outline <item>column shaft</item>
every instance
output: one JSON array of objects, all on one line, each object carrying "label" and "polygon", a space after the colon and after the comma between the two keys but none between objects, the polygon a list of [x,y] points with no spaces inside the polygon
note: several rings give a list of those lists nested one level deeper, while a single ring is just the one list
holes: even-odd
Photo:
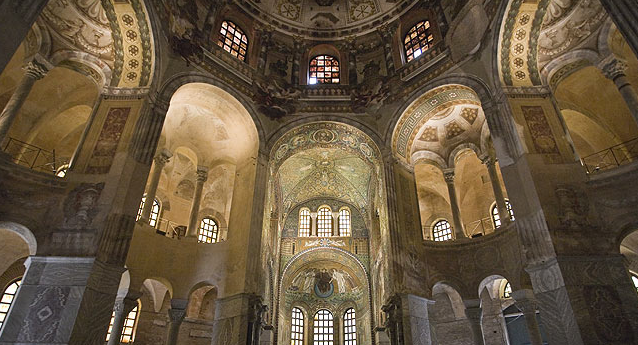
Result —
[{"label": "column shaft", "polygon": [[493,190],[495,197],[496,204],[499,216],[501,221],[501,225],[505,225],[511,220],[509,211],[508,211],[503,191],[497,171],[496,166],[496,162],[494,158],[488,157],[484,162],[487,168]]},{"label": "column shaft", "polygon": [[638,57],[638,8],[635,0],[601,0],[602,5],[603,5],[621,33],[632,49],[634,53]]},{"label": "column shaft", "polygon": [[190,214],[189,224],[187,234],[188,237],[197,237],[198,233],[198,217],[199,211],[202,195],[204,183],[207,179],[208,167],[198,166],[197,171],[197,181],[195,190],[191,209]]},{"label": "column shaft", "polygon": [[150,177],[150,181],[148,189],[146,195],[146,200],[143,207],[142,212],[140,219],[144,222],[148,223],[151,213],[154,199],[155,199],[159,182],[163,168],[169,160],[172,155],[169,151],[163,150],[159,155],[154,158],[154,163]]},{"label": "column shaft", "polygon": [[453,224],[455,236],[456,239],[465,238],[465,234],[461,218],[460,208],[458,204],[455,187],[454,180],[454,176],[455,176],[453,171],[444,172],[445,179],[448,189],[450,201],[452,216],[453,214]]},{"label": "column shaft", "polygon": [[622,96],[636,122],[638,123],[638,95],[635,90],[626,78],[626,73],[628,66],[626,62],[613,56],[609,56],[601,61],[599,67],[602,72],[608,79],[612,80],[618,89]]},{"label": "column shaft", "polygon": [[124,303],[122,299],[116,299],[114,307],[114,315],[113,322],[110,333],[109,338],[107,345],[119,345],[126,316],[124,309]]},{"label": "column shaft", "polygon": [[470,323],[474,339],[474,343],[477,345],[484,345],[483,334],[481,324],[482,313],[482,309],[478,300],[472,300],[468,301],[464,301],[466,305],[466,309],[465,310],[467,319]]},{"label": "column shaft", "polygon": [[177,343],[180,327],[184,319],[186,312],[186,308],[188,304],[188,300],[176,299],[171,299],[171,307],[168,311],[169,319],[169,324],[167,336],[166,341],[166,345],[176,345]]},{"label": "column shaft", "polygon": [[513,292],[512,296],[515,300],[516,307],[523,313],[531,343],[533,345],[543,345],[542,334],[541,336],[540,328],[536,316],[537,307],[533,291],[529,290],[519,290]]},{"label": "column shaft", "polygon": [[0,45],[0,72],[3,71],[20,45],[25,39],[29,30],[33,25],[42,10],[49,1],[47,0],[15,0],[13,1],[0,1],[0,30],[3,34],[3,39]]},{"label": "column shaft", "polygon": [[0,115],[0,143],[2,143],[6,137],[16,117],[25,101],[29,95],[35,82],[44,77],[47,72],[47,68],[43,65],[34,61],[26,65],[25,74],[21,80],[6,106]]}]

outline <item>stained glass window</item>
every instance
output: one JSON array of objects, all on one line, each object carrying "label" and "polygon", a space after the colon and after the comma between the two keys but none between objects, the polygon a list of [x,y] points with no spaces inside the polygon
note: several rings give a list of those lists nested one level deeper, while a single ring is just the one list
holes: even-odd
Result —
[{"label": "stained glass window", "polygon": [[349,210],[344,208],[339,211],[339,235],[342,236],[351,236],[351,219],[350,212]]},{"label": "stained glass window", "polygon": [[[132,311],[129,313],[124,321],[122,332],[120,340],[120,343],[132,343],[134,340],[137,320],[139,301],[138,305],[134,307]],[[114,311],[111,319],[106,338],[107,343],[109,340],[115,318],[115,311]]]},{"label": "stained glass window", "polygon": [[431,31],[431,26],[429,21],[421,21],[416,24],[409,30],[404,39],[404,45],[407,61],[409,62],[417,58],[430,48],[433,45],[434,37]]},{"label": "stained glass window", "polygon": [[444,241],[451,240],[452,238],[452,234],[451,227],[450,223],[446,220],[441,220],[437,222],[436,222],[434,226],[433,227],[433,237],[434,241]]},{"label": "stained glass window", "polygon": [[329,207],[323,207],[318,210],[317,222],[318,236],[323,237],[332,236],[332,213]]},{"label": "stained glass window", "polygon": [[[495,227],[497,227],[501,226],[501,221],[497,206],[495,204],[492,208],[492,217]],[[512,207],[509,201],[505,200],[507,211],[509,212],[510,218],[513,222],[514,216],[513,212]]]},{"label": "stained glass window", "polygon": [[311,219],[310,210],[304,208],[300,210],[299,217],[299,236],[301,237],[305,237],[310,236],[311,226]]},{"label": "stained glass window", "polygon": [[[159,218],[160,210],[160,203],[159,201],[156,197],[153,202],[149,219],[149,225],[155,227],[157,224]],[[136,221],[140,219],[141,217],[145,202],[146,202],[146,196],[144,196],[141,201],[137,216]]]},{"label": "stained glass window", "polygon": [[0,302],[0,330],[3,325],[9,310],[14,299],[21,284],[21,279],[18,279],[7,286],[7,287],[3,293]]},{"label": "stained glass window", "polygon": [[303,345],[304,335],[304,317],[302,311],[298,308],[293,308],[292,310],[291,341],[291,345]]},{"label": "stained glass window", "polygon": [[344,345],[357,345],[356,321],[355,312],[354,308],[349,308],[344,315],[344,322],[343,326],[344,330]]},{"label": "stained glass window", "polygon": [[240,60],[245,62],[248,48],[248,39],[241,28],[231,21],[223,21],[220,30],[218,45],[223,49]]},{"label": "stained glass window", "polygon": [[315,315],[314,320],[314,325],[313,335],[314,333],[313,345],[334,345],[334,322],[333,315],[327,310],[323,309],[318,311]]},{"label": "stained glass window", "polygon": [[217,223],[210,217],[204,217],[200,225],[198,236],[198,243],[214,243],[218,242],[218,235],[219,231]]},{"label": "stained glass window", "polygon": [[315,57],[310,61],[309,72],[309,84],[338,84],[340,81],[340,70],[339,61],[332,56],[326,55],[320,55]]}]

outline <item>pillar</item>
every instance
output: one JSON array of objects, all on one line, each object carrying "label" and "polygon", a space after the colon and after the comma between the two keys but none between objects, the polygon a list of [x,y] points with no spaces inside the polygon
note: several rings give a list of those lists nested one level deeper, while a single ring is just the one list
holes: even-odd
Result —
[{"label": "pillar", "polygon": [[312,212],[312,210],[310,214],[311,216],[311,223],[310,236],[316,236],[318,235],[317,226],[317,221],[318,213],[316,212]]},{"label": "pillar", "polygon": [[531,344],[532,345],[543,345],[543,342],[537,318],[536,319],[537,304],[534,297],[533,291],[529,290],[517,290],[512,293],[512,297],[514,298],[516,307],[523,313],[525,320]]},{"label": "pillar", "polygon": [[473,335],[475,345],[484,345],[483,334],[481,324],[482,313],[482,309],[480,305],[480,300],[464,300],[466,317],[470,323]]},{"label": "pillar", "polygon": [[48,71],[48,68],[35,60],[28,63],[25,68],[25,73],[9,101],[0,115],[0,143],[2,143],[6,137],[16,117],[25,101],[29,95],[35,82],[45,76]]},{"label": "pillar", "polygon": [[114,314],[113,323],[107,345],[119,345],[122,334],[123,329],[126,318],[131,311],[138,305],[137,298],[139,298],[139,293],[138,296],[127,296],[123,298],[117,298],[114,305]]},{"label": "pillar", "polygon": [[171,307],[168,311],[169,321],[168,333],[167,334],[166,345],[176,345],[178,337],[180,327],[183,321],[186,314],[186,309],[188,304],[188,300],[180,299],[171,299]]},{"label": "pillar", "polygon": [[267,28],[260,29],[261,37],[259,56],[258,64],[257,69],[260,73],[265,74],[266,68],[267,56],[268,50],[271,45],[272,31]]},{"label": "pillar", "polygon": [[295,40],[293,44],[293,54],[292,77],[292,85],[299,85],[300,81],[300,63],[302,51],[302,42],[300,37],[295,37]]},{"label": "pillar", "polygon": [[461,218],[460,209],[457,198],[454,181],[455,175],[453,169],[444,171],[444,176],[448,189],[450,201],[452,216],[453,214],[453,224],[455,236],[455,239],[465,238],[465,235]]},{"label": "pillar", "polygon": [[9,0],[7,1],[0,1],[0,32],[2,32],[3,38],[0,47],[0,73],[2,72],[11,59],[13,55],[20,45],[25,39],[28,32],[35,22],[42,10],[48,2],[48,0]]},{"label": "pillar", "polygon": [[193,237],[197,238],[198,232],[198,217],[204,184],[207,180],[208,168],[204,166],[197,166],[197,180],[190,213],[190,217],[188,229],[187,234],[188,237]]},{"label": "pillar", "polygon": [[626,103],[632,115],[638,124],[638,95],[635,90],[629,82],[625,74],[628,67],[626,62],[611,56],[602,61],[599,66],[602,72],[608,79],[612,80],[618,89]]},{"label": "pillar", "polygon": [[503,191],[498,174],[496,168],[496,158],[488,156],[483,159],[483,164],[485,164],[487,168],[494,194],[497,208],[500,218],[502,227],[511,221],[510,214],[507,207]]},{"label": "pillar", "polygon": [[154,199],[156,198],[157,190],[162,171],[166,163],[168,163],[172,155],[168,150],[164,149],[154,158],[154,163],[150,177],[150,181],[148,189],[146,193],[146,200],[143,207],[141,216],[140,220],[146,223],[149,221]]},{"label": "pillar", "polygon": [[384,50],[386,66],[387,74],[389,76],[393,76],[395,73],[395,69],[392,51],[392,42],[393,36],[394,26],[383,25],[378,30],[384,43]]},{"label": "pillar", "polygon": [[600,0],[603,6],[635,54],[638,56],[638,11],[635,0]]}]

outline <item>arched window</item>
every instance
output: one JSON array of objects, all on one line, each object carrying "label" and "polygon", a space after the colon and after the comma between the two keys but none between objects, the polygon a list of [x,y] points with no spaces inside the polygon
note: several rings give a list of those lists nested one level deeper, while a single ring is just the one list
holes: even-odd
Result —
[{"label": "arched window", "polygon": [[503,289],[502,294],[502,298],[508,299],[506,298],[511,298],[512,291],[511,284],[508,282],[507,281]]},{"label": "arched window", "polygon": [[332,213],[329,207],[321,207],[318,211],[317,222],[318,236],[323,237],[332,236]]},{"label": "arched window", "polygon": [[313,58],[310,62],[308,84],[339,84],[340,80],[340,70],[339,61],[335,57],[328,55],[320,55]]},{"label": "arched window", "polygon": [[[500,227],[502,223],[500,217],[497,206],[498,205],[494,204],[491,211],[492,217],[495,227]],[[511,204],[507,199],[506,202],[505,200],[507,210],[510,216],[510,220],[514,220],[514,216]]]},{"label": "arched window", "polygon": [[344,345],[357,345],[356,320],[355,312],[354,308],[349,308],[344,315],[343,327],[344,339]]},{"label": "arched window", "polygon": [[426,20],[417,23],[408,31],[404,39],[404,46],[407,62],[409,62],[417,58],[421,55],[433,45],[434,37],[431,31],[430,22]]},{"label": "arched window", "polygon": [[349,209],[345,208],[344,208],[339,211],[339,235],[342,236],[351,236],[351,217]]},{"label": "arched window", "polygon": [[8,285],[4,291],[0,300],[0,328],[1,330],[5,320],[12,303],[19,288],[21,284],[21,278]]},{"label": "arched window", "polygon": [[[125,319],[122,330],[121,338],[120,339],[120,343],[132,343],[134,340],[137,323],[138,310],[139,304],[139,300],[137,304],[129,313]],[[114,311],[111,319],[106,338],[106,341],[108,341],[110,337],[115,317],[115,311]]]},{"label": "arched window", "polygon": [[314,319],[313,340],[313,345],[334,345],[334,321],[332,313],[327,310],[323,309],[316,312]]},{"label": "arched window", "polygon": [[201,220],[198,236],[198,243],[214,243],[218,242],[218,235],[219,231],[218,226],[214,219],[210,217],[205,217]]},{"label": "arched window", "polygon": [[310,210],[305,208],[300,210],[299,215],[299,235],[297,236],[304,237],[310,236],[311,226],[311,219]]},{"label": "arched window", "polygon": [[292,310],[291,341],[291,345],[303,345],[304,341],[304,317],[302,311],[298,308],[293,308]]},{"label": "arched window", "polygon": [[444,241],[451,240],[452,238],[452,234],[451,227],[450,223],[446,220],[438,220],[434,225],[432,230],[433,238],[434,241]]},{"label": "arched window", "polygon": [[634,275],[632,275],[632,280],[635,287],[638,293],[638,276]]},{"label": "arched window", "polygon": [[242,61],[245,62],[248,48],[248,39],[244,32],[241,28],[231,21],[225,21],[222,22],[220,30],[218,44],[221,48],[228,52]]},{"label": "arched window", "polygon": [[[160,210],[160,203],[159,201],[156,197],[153,202],[149,219],[149,225],[155,227],[157,224],[159,218]],[[146,200],[146,196],[144,196],[141,201],[136,220],[137,222],[141,217],[142,213]]]}]

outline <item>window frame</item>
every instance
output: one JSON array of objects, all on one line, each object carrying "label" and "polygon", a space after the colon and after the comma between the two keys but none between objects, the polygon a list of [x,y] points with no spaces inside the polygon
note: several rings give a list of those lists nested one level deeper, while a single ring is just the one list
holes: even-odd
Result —
[{"label": "window frame", "polygon": [[512,298],[511,294],[513,293],[510,281],[504,280],[504,284],[502,285],[501,292],[500,294],[502,299],[508,299]]},{"label": "window frame", "polygon": [[[431,230],[432,236],[432,240],[436,242],[442,242],[452,240],[454,239],[454,234],[452,226],[450,222],[446,219],[437,219],[432,223]],[[441,235],[437,236],[437,226],[443,223],[447,224],[447,228],[443,229],[439,229],[442,231],[447,231],[450,233],[445,233]],[[445,237],[446,237],[449,236],[449,238],[440,239],[438,238]]]},{"label": "window frame", "polygon": [[[423,19],[416,21],[402,36],[402,40],[401,42],[406,63],[409,63],[418,59],[422,56],[436,44],[436,39],[433,22],[429,19]],[[418,45],[419,54],[415,56],[415,47]],[[424,26],[423,33],[418,32],[421,25]],[[425,35],[425,38],[420,38],[421,34]],[[410,37],[413,33],[417,35],[414,37]]]},{"label": "window frame", "polygon": [[[198,239],[198,243],[211,244],[219,242],[219,224],[214,217],[210,216],[204,216],[200,222],[200,226],[199,226],[197,235]],[[207,231],[210,232],[210,236],[207,234],[202,234],[203,231]],[[205,223],[209,220],[212,224]],[[212,227],[209,229],[205,227],[211,226]]]},{"label": "window frame", "polygon": [[[340,60],[336,56],[324,53],[322,54],[318,54],[309,59],[308,66],[308,74],[307,85],[337,85],[341,84],[342,78],[342,66]],[[331,70],[330,73],[337,73],[337,78],[332,77],[328,78],[324,77],[320,78],[316,76],[312,78],[312,73],[325,73],[325,67],[325,61],[331,61],[336,62],[336,66],[334,63],[329,67],[332,69],[336,67],[338,69],[335,71]],[[324,66],[319,66],[319,62],[318,58],[324,61]],[[318,70],[320,67],[324,67],[324,71],[320,71]],[[315,60],[317,61],[317,65],[312,65]],[[324,80],[324,82],[319,82],[319,79]],[[318,69],[315,71],[312,70],[316,67]],[[325,80],[330,80],[329,82],[325,82]]]},{"label": "window frame", "polygon": [[[305,207],[299,210],[299,218],[298,237],[309,237],[311,236],[312,226],[312,219],[310,209],[309,209]],[[307,229],[307,234],[306,232]]]},{"label": "window frame", "polygon": [[[159,224],[161,211],[161,202],[156,196],[153,201],[153,205],[151,208],[151,212],[149,216],[148,224],[153,227],[157,228]],[[141,200],[139,209],[136,217],[136,221],[140,220],[147,197],[148,196],[144,195]]]},{"label": "window frame", "polygon": [[344,207],[339,210],[338,222],[338,226],[339,236],[346,237],[352,237],[352,213],[348,207]]},{"label": "window frame", "polygon": [[[290,345],[304,345],[305,335],[305,315],[302,309],[298,307],[293,307],[291,311],[291,340]],[[297,327],[298,331],[294,328]]]},{"label": "window frame", "polygon": [[357,340],[356,317],[356,311],[352,306],[344,311],[343,318],[343,339],[344,337],[343,344],[346,345],[357,345]]},{"label": "window frame", "polygon": [[[0,331],[6,322],[7,317],[12,306],[19,291],[20,287],[22,283],[22,276],[11,281],[4,289],[0,297],[0,306],[6,305],[6,311],[0,311],[0,315],[2,315],[2,319],[0,321]],[[14,287],[15,284],[15,289],[13,293],[8,292],[10,288]],[[7,302],[7,298],[4,296],[9,296],[10,300]]]},{"label": "window frame", "polygon": [[[242,62],[248,63],[248,56],[250,45],[250,39],[244,30],[235,22],[229,19],[223,19],[217,33],[217,46]],[[229,37],[230,32],[229,28],[232,28],[232,37]],[[237,49],[233,49],[233,44],[237,44]],[[235,42],[235,38],[239,39],[239,43]],[[242,42],[245,45],[242,49]],[[231,41],[229,45],[227,40]],[[237,32],[240,36],[235,35]],[[243,48],[244,52],[240,53]],[[236,55],[232,54],[236,52]],[[225,48],[228,47],[228,50]]]},{"label": "window frame", "polygon": [[[137,299],[137,304],[126,316],[123,324],[122,331],[119,343],[134,343],[134,341],[138,324],[141,307],[141,301]],[[115,311],[113,311],[106,337],[106,342],[109,341],[115,317]],[[133,321],[133,325],[129,326],[127,322],[131,320]],[[130,334],[127,334],[127,330],[130,330]],[[123,340],[125,337],[130,337],[126,340]],[[131,314],[135,315],[131,318]]]},{"label": "window frame", "polygon": [[[325,205],[318,208],[317,215],[317,237],[329,237],[333,236],[333,223],[332,210],[329,206]],[[327,210],[326,214],[322,214],[322,210]],[[327,228],[323,227],[324,225],[328,226]]]},{"label": "window frame", "polygon": [[[330,310],[323,308],[325,309],[318,309],[313,318],[313,332],[312,345],[335,345],[335,331],[334,327],[335,323],[335,319],[334,316]],[[320,339],[316,339],[319,337]]]},{"label": "window frame", "polygon": [[[500,218],[500,214],[498,212],[498,208],[496,202],[494,202],[491,207],[490,212],[491,218],[495,229],[502,225],[502,222]],[[515,220],[515,219],[511,203],[510,203],[509,199],[505,199],[505,201],[506,207],[510,217],[510,220]]]}]

